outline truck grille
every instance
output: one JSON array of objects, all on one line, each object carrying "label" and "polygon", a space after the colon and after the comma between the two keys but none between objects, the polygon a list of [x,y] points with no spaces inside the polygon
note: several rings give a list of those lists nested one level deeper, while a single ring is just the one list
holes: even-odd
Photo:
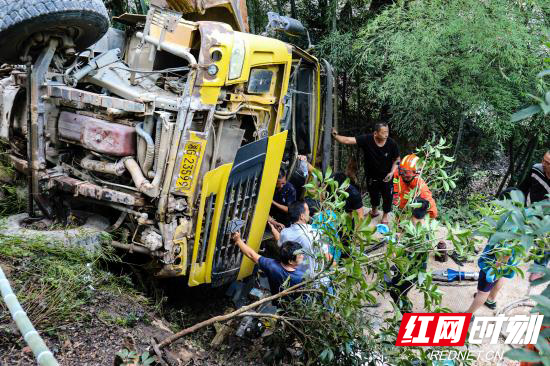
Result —
[{"label": "truck grille", "polygon": [[211,280],[212,286],[220,286],[226,283],[236,280],[241,266],[242,254],[238,247],[231,241],[230,235],[226,233],[228,223],[234,219],[240,219],[246,222],[240,232],[244,241],[248,239],[260,189],[267,147],[267,138],[247,145],[238,150],[228,181],[217,236],[216,248],[214,253]]},{"label": "truck grille", "polygon": [[207,247],[210,236],[210,233],[212,229],[212,221],[215,207],[216,199],[216,194],[210,194],[205,201],[205,218],[202,222],[201,233],[199,241],[199,251],[197,257],[197,263],[203,263],[206,258]]}]

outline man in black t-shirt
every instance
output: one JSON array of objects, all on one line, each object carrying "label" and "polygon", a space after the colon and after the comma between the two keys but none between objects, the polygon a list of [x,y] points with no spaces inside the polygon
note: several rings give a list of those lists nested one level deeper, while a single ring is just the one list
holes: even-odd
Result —
[{"label": "man in black t-shirt", "polygon": [[370,215],[373,217],[379,216],[378,207],[382,198],[383,215],[380,223],[388,224],[388,215],[392,209],[392,180],[394,173],[399,165],[399,149],[395,141],[389,137],[389,126],[385,123],[376,123],[373,134],[365,134],[354,137],[340,136],[333,128],[332,135],[339,143],[351,145],[357,145],[363,150],[365,157],[364,163],[367,182],[367,187],[371,201],[372,208]]},{"label": "man in black t-shirt", "polygon": [[540,202],[546,199],[548,194],[550,194],[550,149],[544,155],[541,163],[533,165],[529,175],[526,178],[519,186],[520,190],[524,193],[526,199],[530,203]]},{"label": "man in black t-shirt", "polygon": [[[550,193],[550,149],[544,155],[541,163],[533,165],[529,175],[526,178],[519,186],[520,190],[524,193],[526,200],[529,204],[542,201],[547,200]],[[550,251],[546,251],[541,259],[535,261],[535,263],[546,268],[550,259]],[[536,280],[542,277],[544,273],[537,273],[535,272],[530,274],[529,280],[532,281]]]}]

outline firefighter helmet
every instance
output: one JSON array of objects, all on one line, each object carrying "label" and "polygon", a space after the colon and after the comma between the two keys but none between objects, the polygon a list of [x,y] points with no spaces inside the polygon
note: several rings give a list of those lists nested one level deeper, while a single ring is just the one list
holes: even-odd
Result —
[{"label": "firefighter helmet", "polygon": [[409,154],[404,157],[401,161],[399,168],[399,174],[407,181],[409,181],[419,174],[417,169],[417,165],[419,158],[414,154]]}]

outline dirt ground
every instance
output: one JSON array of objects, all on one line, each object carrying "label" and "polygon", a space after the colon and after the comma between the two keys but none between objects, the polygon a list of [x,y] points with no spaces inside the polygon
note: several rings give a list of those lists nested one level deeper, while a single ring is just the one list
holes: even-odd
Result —
[{"label": "dirt ground", "polygon": [[[86,320],[78,324],[67,324],[52,333],[40,331],[46,342],[62,366],[97,366],[114,365],[115,354],[123,348],[133,349],[142,352],[149,346],[152,337],[160,340],[177,330],[213,316],[221,314],[231,309],[232,305],[221,289],[210,291],[195,288],[186,290],[182,281],[163,282],[168,289],[165,294],[169,299],[162,312],[167,318],[162,317],[152,304],[144,304],[129,297],[98,293],[92,302],[82,309]],[[262,356],[265,351],[260,343],[252,344],[230,335],[218,349],[209,346],[216,333],[212,326],[183,339],[168,348],[171,358],[179,360],[179,365],[260,365]],[[9,326],[0,326],[0,366],[25,365],[36,365],[32,353],[24,343],[15,327],[13,323]],[[476,315],[493,315],[507,305],[543,290],[545,285],[531,288],[527,280],[517,276],[507,282],[498,297],[496,312],[483,306]],[[471,303],[477,282],[468,282],[453,286],[439,286],[443,294],[442,305],[456,312],[464,312]],[[471,261],[460,268],[450,257],[446,263],[436,262],[431,256],[427,268],[433,270],[450,268],[465,271],[478,271],[477,261]],[[379,295],[379,307],[367,309],[369,317],[383,319],[386,312],[393,312],[389,295]],[[424,312],[423,297],[414,289],[408,294],[414,305],[413,312]],[[504,352],[510,348],[502,344],[491,346],[486,344],[474,350],[483,355],[488,351]],[[502,360],[498,362],[481,360],[476,365],[518,365],[516,361]],[[530,307],[517,307],[505,315],[528,314]],[[443,227],[438,233],[438,239],[444,239],[447,233]],[[134,319],[128,324],[128,314],[134,314]],[[371,225],[377,225],[379,218],[375,218]],[[527,264],[521,269],[527,272]]]}]

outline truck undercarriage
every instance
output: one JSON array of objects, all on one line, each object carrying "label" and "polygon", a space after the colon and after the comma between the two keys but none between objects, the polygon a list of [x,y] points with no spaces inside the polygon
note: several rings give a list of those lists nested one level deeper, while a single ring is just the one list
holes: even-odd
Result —
[{"label": "truck undercarriage", "polygon": [[5,142],[7,155],[12,165],[27,177],[29,217],[20,225],[26,225],[40,219],[66,223],[84,211],[105,216],[111,221],[107,231],[124,233],[125,241],[118,246],[150,255],[156,263],[157,276],[189,275],[189,285],[208,283],[219,285],[248,276],[253,266],[228,239],[227,228],[233,220],[244,220],[243,235],[256,250],[261,242],[281,161],[292,167],[298,153],[307,154],[313,162],[321,161],[323,148],[320,94],[320,65],[314,58],[287,44],[274,39],[233,31],[228,24],[208,21],[193,22],[156,1],[146,16],[124,15],[118,20],[130,25],[126,32],[111,29],[98,43],[77,46],[68,29],[53,27],[33,34],[22,47],[19,61],[3,60],[17,65],[2,70],[4,78],[0,80],[0,138]]}]

